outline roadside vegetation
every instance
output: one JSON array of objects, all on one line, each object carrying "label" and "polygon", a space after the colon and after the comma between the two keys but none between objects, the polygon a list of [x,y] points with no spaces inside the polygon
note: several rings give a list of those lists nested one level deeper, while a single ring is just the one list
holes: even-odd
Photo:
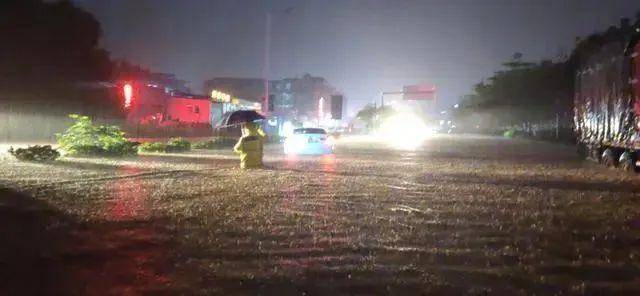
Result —
[{"label": "roadside vegetation", "polygon": [[139,152],[159,152],[164,153],[181,152],[185,152],[191,150],[192,145],[189,141],[182,138],[170,138],[166,143],[158,142],[146,142],[139,145],[138,148]]},{"label": "roadside vegetation", "polygon": [[12,147],[7,151],[17,159],[23,161],[46,162],[55,161],[59,156],[60,158],[60,153],[49,145],[39,146],[41,145],[36,145],[25,148],[21,148],[15,149]]},{"label": "roadside vegetation", "polygon": [[72,114],[68,116],[76,121],[63,133],[57,135],[58,143],[61,150],[67,155],[80,156],[124,156],[137,154],[137,147],[139,143],[129,141],[125,138],[125,134],[118,126],[98,125],[94,124],[90,117],[76,114]]},{"label": "roadside vegetation", "polygon": [[219,149],[226,148],[232,146],[231,141],[225,141],[224,139],[220,138],[214,138],[212,139],[193,143],[192,146],[193,149],[201,149],[205,150],[212,149]]},{"label": "roadside vegetation", "polygon": [[626,20],[619,26],[612,26],[601,32],[592,34],[577,40],[576,47],[569,52],[550,59],[539,61],[527,61],[523,53],[517,52],[509,59],[502,64],[502,68],[476,84],[470,94],[460,98],[460,103],[449,111],[458,131],[478,133],[502,134],[506,131],[514,130],[516,135],[523,135],[543,139],[573,142],[573,106],[575,77],[581,60],[591,55],[604,44],[613,40],[620,40],[632,35],[634,28],[640,28],[640,11],[634,20]]},{"label": "roadside vegetation", "polygon": [[396,113],[391,106],[377,106],[374,104],[368,104],[362,109],[357,113],[356,117],[364,122],[366,126],[367,130],[371,131],[377,128],[387,119],[392,116]]}]

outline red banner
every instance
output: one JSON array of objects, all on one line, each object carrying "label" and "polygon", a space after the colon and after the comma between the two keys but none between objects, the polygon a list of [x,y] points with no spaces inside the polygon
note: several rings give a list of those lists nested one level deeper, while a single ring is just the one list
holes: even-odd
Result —
[{"label": "red banner", "polygon": [[435,85],[425,84],[421,84],[417,85],[411,85],[403,87],[403,100],[435,100],[436,93],[436,89]]}]

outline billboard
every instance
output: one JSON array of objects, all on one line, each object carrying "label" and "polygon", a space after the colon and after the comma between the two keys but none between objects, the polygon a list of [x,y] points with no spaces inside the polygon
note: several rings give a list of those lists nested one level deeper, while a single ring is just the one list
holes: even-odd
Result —
[{"label": "billboard", "polygon": [[435,100],[436,96],[436,89],[435,85],[427,84],[419,84],[417,85],[412,85],[404,86],[402,94],[403,96],[403,100]]}]

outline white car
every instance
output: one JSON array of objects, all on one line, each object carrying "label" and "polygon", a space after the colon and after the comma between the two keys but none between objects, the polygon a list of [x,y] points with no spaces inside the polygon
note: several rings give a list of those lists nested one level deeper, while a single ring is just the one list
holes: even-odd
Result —
[{"label": "white car", "polygon": [[299,129],[294,129],[292,135],[286,138],[284,145],[284,150],[285,154],[312,155],[320,155],[333,153],[334,147],[334,143],[333,138],[329,137],[324,129],[320,128],[297,128]]}]

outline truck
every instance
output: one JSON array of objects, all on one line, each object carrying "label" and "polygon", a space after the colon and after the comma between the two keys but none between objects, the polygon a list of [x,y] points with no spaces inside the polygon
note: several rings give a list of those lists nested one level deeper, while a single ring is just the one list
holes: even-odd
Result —
[{"label": "truck", "polygon": [[622,27],[598,36],[594,36],[578,44],[575,60],[576,66],[574,93],[574,127],[580,153],[609,167],[619,167],[625,170],[636,172],[640,166],[640,44],[639,40],[640,29]]}]

